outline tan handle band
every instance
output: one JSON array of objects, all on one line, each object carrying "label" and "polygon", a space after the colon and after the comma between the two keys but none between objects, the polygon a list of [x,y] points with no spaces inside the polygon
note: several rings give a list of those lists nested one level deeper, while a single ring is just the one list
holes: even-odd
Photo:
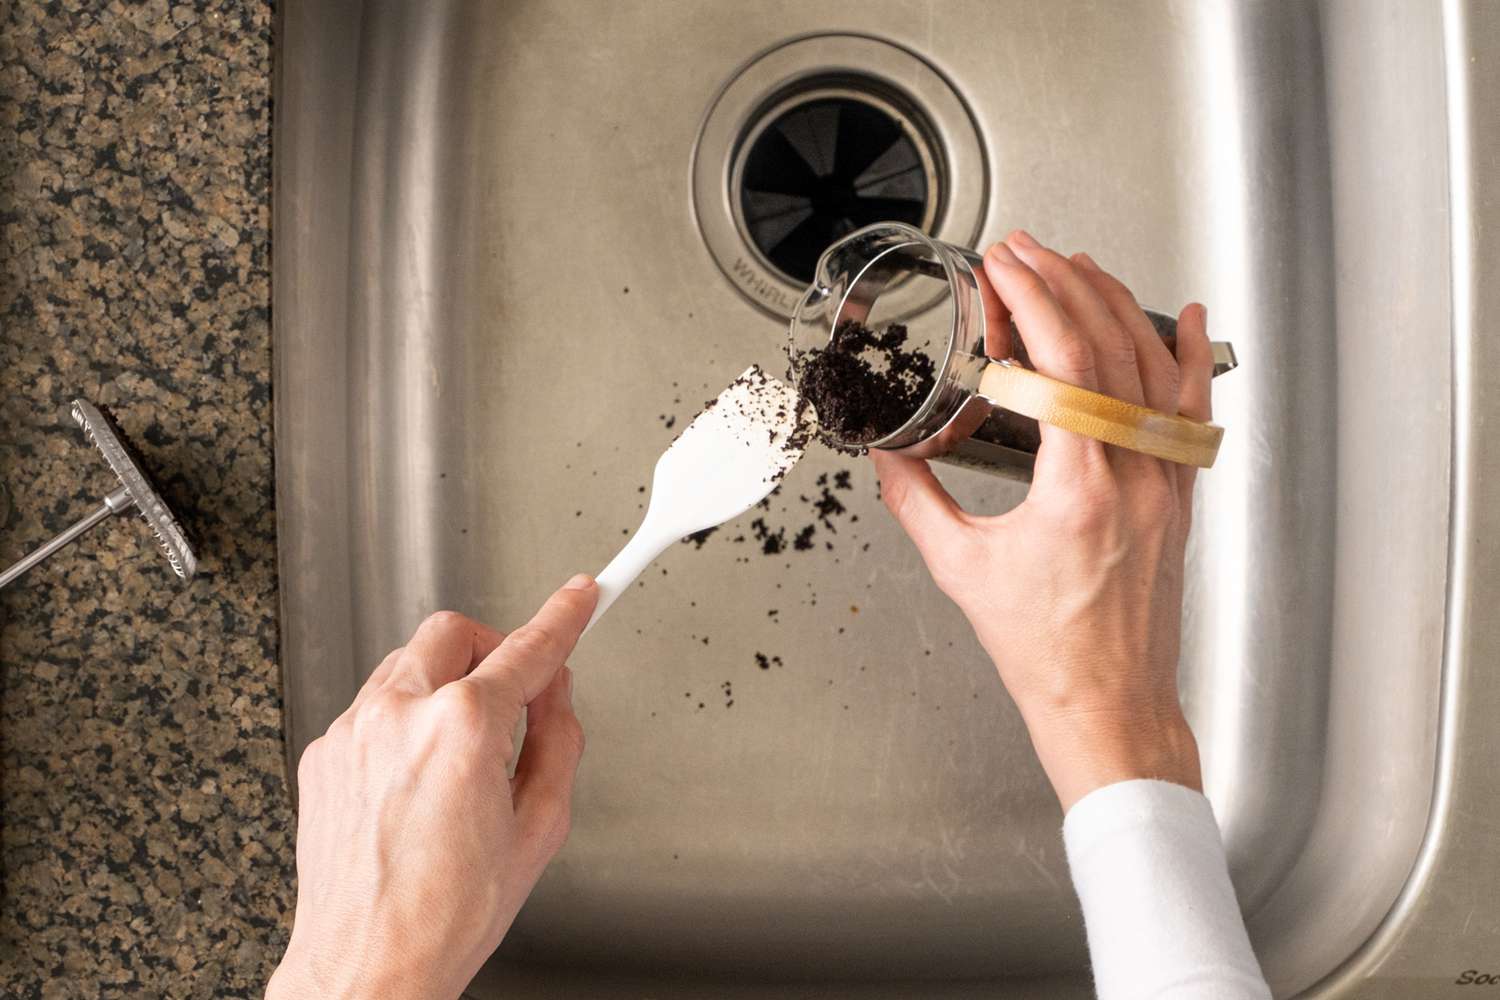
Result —
[{"label": "tan handle band", "polygon": [[1008,361],[990,363],[981,376],[979,393],[998,406],[1075,433],[1172,462],[1208,468],[1214,463],[1224,429],[1214,424],[1168,414],[1056,380]]}]

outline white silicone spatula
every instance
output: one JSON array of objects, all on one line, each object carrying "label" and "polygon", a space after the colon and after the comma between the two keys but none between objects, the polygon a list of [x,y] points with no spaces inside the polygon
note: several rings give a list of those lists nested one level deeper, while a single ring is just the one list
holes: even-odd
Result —
[{"label": "white silicone spatula", "polygon": [[656,557],[684,536],[721,524],[741,514],[767,496],[802,455],[808,431],[799,427],[796,392],[753,365],[736,379],[694,419],[662,455],[655,468],[647,512],[637,532],[597,578],[600,591],[590,628]]}]

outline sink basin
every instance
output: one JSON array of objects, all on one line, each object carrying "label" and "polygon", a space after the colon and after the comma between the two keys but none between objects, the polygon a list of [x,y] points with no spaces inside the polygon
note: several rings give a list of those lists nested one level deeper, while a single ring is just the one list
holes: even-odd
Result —
[{"label": "sink basin", "polygon": [[[1476,476],[1499,465],[1479,419],[1497,387],[1475,317],[1491,306],[1471,263],[1499,227],[1477,227],[1483,145],[1500,130],[1466,102],[1498,81],[1474,39],[1499,37],[1496,9],[1473,4],[974,2],[732,5],[679,0],[378,3],[292,1],[282,10],[276,136],[276,427],[288,750],[291,761],[346,706],[364,675],[430,611],[450,607],[504,627],[520,621],[570,572],[602,567],[639,519],[652,463],[683,421],[751,361],[781,371],[787,305],[818,242],[870,217],[897,216],[977,247],[1020,225],[1068,250],[1085,248],[1161,309],[1205,300],[1214,337],[1234,342],[1242,367],[1216,384],[1216,418],[1229,428],[1217,466],[1201,480],[1188,572],[1181,685],[1252,938],[1278,996],[1466,996],[1462,973],[1495,973],[1494,861],[1493,732],[1475,712],[1500,704],[1500,683],[1475,667],[1500,651],[1496,626],[1472,617],[1500,578]],[[1084,936],[1059,837],[1061,815],[992,666],[880,505],[868,463],[815,449],[765,509],[665,554],[576,651],[578,710],[589,736],[570,841],[469,993],[472,997],[1063,997],[1091,995]],[[969,508],[1000,513],[1021,500],[1025,486],[958,467],[939,474]]]}]

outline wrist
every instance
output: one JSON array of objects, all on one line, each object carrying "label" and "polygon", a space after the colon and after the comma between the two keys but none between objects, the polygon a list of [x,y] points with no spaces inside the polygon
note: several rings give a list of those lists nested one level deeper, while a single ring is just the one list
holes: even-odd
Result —
[{"label": "wrist", "polygon": [[1065,813],[1075,802],[1096,789],[1122,781],[1138,779],[1155,779],[1179,784],[1199,792],[1203,789],[1196,741],[1178,705],[1156,712],[1078,712],[1027,722],[1037,753]]},{"label": "wrist", "polygon": [[360,1000],[377,996],[385,1000],[414,1000],[431,996],[432,982],[392,967],[375,956],[355,954],[339,949],[324,950],[302,948],[294,938],[267,985],[265,1000]]}]

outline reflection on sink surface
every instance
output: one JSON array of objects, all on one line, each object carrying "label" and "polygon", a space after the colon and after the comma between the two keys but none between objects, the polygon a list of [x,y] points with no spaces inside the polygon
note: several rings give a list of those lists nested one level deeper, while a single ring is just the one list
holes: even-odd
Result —
[{"label": "reflection on sink surface", "polygon": [[[658,1],[386,4],[289,4],[278,102],[277,387],[289,730],[293,757],[347,704],[363,675],[429,611],[448,606],[500,624],[515,622],[570,572],[602,565],[639,518],[652,463],[682,421],[750,362],[782,368],[783,298],[818,223],[785,197],[801,233],[792,241],[745,179],[790,161],[741,161],[752,139],[807,103],[791,147],[807,160],[838,134],[818,116],[852,100],[867,129],[893,128],[886,153],[916,222],[976,246],[1020,225],[1066,248],[1086,248],[1157,307],[1207,301],[1213,334],[1238,348],[1242,368],[1216,385],[1216,419],[1229,428],[1217,467],[1202,482],[1189,574],[1182,681],[1239,893],[1269,977],[1282,995],[1312,986],[1351,957],[1391,909],[1428,826],[1437,738],[1449,505],[1450,315],[1442,11],[1422,4],[870,3],[851,9],[768,1],[751,18],[729,5]],[[1088,996],[1087,955],[1058,833],[1061,819],[1014,710],[970,632],[881,509],[867,464],[818,450],[796,470],[768,509],[667,554],[599,625],[576,655],[579,712],[590,735],[570,841],[471,993],[475,996]],[[1024,487],[950,468],[941,476],[969,507],[999,512],[1020,501]],[[810,528],[811,547],[766,554],[765,535]]]}]

